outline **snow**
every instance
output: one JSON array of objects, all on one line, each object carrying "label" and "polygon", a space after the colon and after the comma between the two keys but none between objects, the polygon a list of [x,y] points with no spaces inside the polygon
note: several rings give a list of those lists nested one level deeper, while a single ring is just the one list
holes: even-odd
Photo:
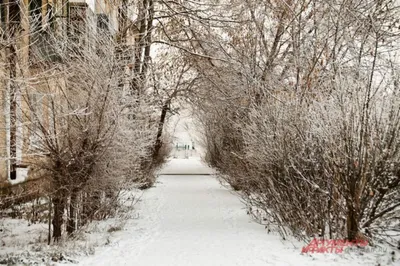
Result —
[{"label": "snow", "polygon": [[265,227],[253,221],[247,213],[247,209],[238,196],[215,178],[214,171],[206,166],[197,156],[186,159],[171,159],[159,173],[158,181],[153,188],[143,191],[135,189],[128,189],[121,194],[121,206],[116,217],[102,221],[96,221],[83,228],[74,239],[64,240],[56,245],[47,245],[47,223],[30,224],[27,220],[6,218],[0,219],[0,264],[13,265],[63,265],[71,263],[75,265],[122,265],[159,266],[234,265],[252,266],[263,265],[389,265],[399,265],[399,252],[395,251],[395,262],[387,250],[362,249],[340,254],[301,254],[302,248],[306,244],[293,239],[283,240],[279,234],[272,232],[268,233]]},{"label": "snow", "polygon": [[161,175],[209,175],[215,173],[214,169],[209,168],[203,163],[201,161],[199,157],[189,157],[189,159],[175,159],[171,160],[162,168],[158,174]]},{"label": "snow", "polygon": [[284,241],[278,234],[266,232],[265,228],[253,221],[246,213],[246,208],[237,195],[222,185],[210,174],[212,170],[202,164],[198,158],[189,159],[174,159],[169,161],[154,187],[146,191],[133,211],[137,215],[137,219],[133,219],[127,222],[124,230],[115,232],[110,238],[109,244],[97,249],[95,255],[80,259],[79,265],[111,265],[170,266],[239,265],[243,266],[272,265],[377,265],[378,261],[382,265],[389,265],[388,261],[384,254],[366,253],[362,256],[355,253],[345,254],[301,254],[301,248],[304,244],[294,240]]},{"label": "snow", "polygon": [[46,224],[30,224],[27,220],[23,219],[4,219],[4,218],[0,220],[0,243],[2,247],[0,251],[0,256],[12,253],[19,249],[24,249],[26,245],[38,243],[42,242],[46,242],[47,236],[47,231]]},{"label": "snow", "polygon": [[30,202],[17,207],[25,214],[22,219],[12,219],[6,214],[13,210],[3,210],[0,214],[0,265],[57,265],[56,261],[64,264],[68,262],[76,263],[77,261],[71,257],[79,257],[91,254],[94,254],[96,247],[103,247],[109,244],[109,237],[126,226],[134,228],[136,219],[134,207],[143,192],[134,188],[120,192],[120,207],[115,217],[105,220],[99,221],[95,221],[83,227],[79,230],[74,238],[70,239],[64,238],[57,244],[47,245],[48,223],[45,221],[34,223],[29,222],[25,215],[29,215],[29,211],[32,207]]},{"label": "snow", "polygon": [[22,168],[18,167],[20,168],[16,168],[16,178],[15,180],[9,179],[8,180],[9,183],[14,185],[15,184],[21,183],[25,182],[28,176],[28,168]]}]

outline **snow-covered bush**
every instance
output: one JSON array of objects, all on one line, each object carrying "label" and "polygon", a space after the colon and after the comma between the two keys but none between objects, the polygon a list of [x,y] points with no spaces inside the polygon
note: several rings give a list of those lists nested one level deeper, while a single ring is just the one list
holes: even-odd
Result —
[{"label": "snow-covered bush", "polygon": [[[280,224],[282,229],[288,228],[299,237],[312,236],[316,234],[332,238],[345,236],[350,239],[378,236],[383,233],[382,229],[396,228],[398,221],[400,180],[399,171],[399,62],[397,53],[399,32],[397,2],[388,0],[383,2],[369,1],[335,1],[329,3],[314,1],[312,6],[305,1],[279,1],[268,5],[258,1],[248,1],[244,4],[235,6],[237,10],[247,10],[248,20],[239,26],[223,28],[226,38],[219,43],[221,49],[214,48],[210,53],[221,61],[210,63],[205,59],[196,65],[202,75],[201,86],[208,101],[198,101],[199,118],[204,128],[208,161],[222,172],[223,176],[235,189],[239,189],[253,210],[262,210]],[[248,37],[239,38],[240,34]]]},{"label": "snow-covered bush", "polygon": [[[109,32],[93,29],[92,17],[80,17],[82,23],[88,27],[74,28],[76,24],[68,25],[68,32],[63,26],[64,21],[60,18],[54,18],[54,27],[43,28],[40,32],[29,32],[31,41],[38,36],[39,40],[26,43],[30,55],[22,58],[15,56],[11,65],[21,68],[17,76],[1,62],[1,74],[11,78],[8,82],[18,89],[16,93],[18,97],[11,97],[11,124],[13,128],[22,123],[21,131],[27,136],[20,145],[23,155],[23,162],[29,166],[30,179],[33,175],[38,179],[47,181],[46,191],[40,195],[47,198],[50,207],[48,218],[52,225],[53,238],[58,241],[66,230],[71,235],[75,230],[93,219],[102,219],[115,212],[120,190],[134,183],[145,183],[148,188],[154,181],[153,169],[163,160],[154,161],[152,156],[156,141],[158,127],[154,96],[147,91],[147,78],[145,69],[149,63],[149,42],[133,43],[115,38]],[[15,43],[21,42],[22,37],[16,34],[11,41]],[[145,51],[146,57],[134,58],[133,54]],[[14,149],[16,145],[11,145],[11,158],[15,159]],[[14,129],[11,134],[14,139],[17,134]],[[151,7],[142,7],[150,11]],[[22,10],[17,6],[16,12]],[[73,29],[74,35],[69,34]],[[4,47],[2,38],[2,52]],[[133,72],[131,65],[135,65]]]}]

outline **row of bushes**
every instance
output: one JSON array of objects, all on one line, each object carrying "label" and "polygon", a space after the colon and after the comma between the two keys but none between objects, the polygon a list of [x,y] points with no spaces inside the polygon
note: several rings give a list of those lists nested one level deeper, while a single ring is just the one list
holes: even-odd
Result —
[{"label": "row of bushes", "polygon": [[[398,31],[386,26],[395,24],[396,9],[393,1],[384,1],[388,8],[383,10],[381,4],[373,1],[336,1],[331,6],[317,1],[311,8],[302,1],[286,3],[284,8],[277,3],[266,6],[256,0],[251,6],[238,3],[236,7],[250,12],[245,25],[255,33],[246,39],[239,39],[231,29],[227,30],[227,41],[219,45],[226,49],[210,51],[214,58],[221,57],[222,61],[212,66],[205,60],[198,63],[197,68],[202,77],[199,86],[208,97],[206,101],[197,102],[200,121],[204,128],[205,144],[208,152],[206,158],[210,164],[220,170],[221,177],[225,180],[245,198],[253,214],[262,221],[272,221],[278,224],[282,234],[290,232],[301,238],[313,237],[317,235],[329,238],[347,238],[351,240],[379,237],[386,238],[388,231],[399,229],[400,185],[400,79],[399,65],[394,54],[388,53],[388,47],[399,47],[389,36],[398,36]],[[371,27],[367,17],[379,22],[380,27]],[[306,23],[310,18],[314,23]],[[330,14],[329,19],[323,14]],[[241,27],[238,32],[247,28]]]}]

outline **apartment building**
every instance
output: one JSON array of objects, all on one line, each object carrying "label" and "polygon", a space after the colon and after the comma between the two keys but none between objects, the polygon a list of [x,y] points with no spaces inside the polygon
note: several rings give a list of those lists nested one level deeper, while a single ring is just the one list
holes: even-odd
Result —
[{"label": "apartment building", "polygon": [[[31,79],[28,85],[26,81],[40,71],[39,65],[57,60],[57,56],[54,54],[47,38],[49,33],[56,33],[82,45],[89,45],[91,38],[94,34],[108,34],[115,37],[119,26],[119,11],[115,0],[2,0],[0,6],[0,96],[1,105],[0,126],[0,188],[35,178],[33,174],[31,161],[39,157],[36,147],[38,134],[35,130],[35,121],[40,120],[42,124],[51,127],[53,120],[48,109],[49,96],[52,92],[48,90],[48,83],[53,81],[46,80],[46,84]],[[29,98],[29,104],[34,105],[27,109],[27,98]],[[31,110],[35,110],[34,115]],[[29,123],[29,127],[25,126]]]}]

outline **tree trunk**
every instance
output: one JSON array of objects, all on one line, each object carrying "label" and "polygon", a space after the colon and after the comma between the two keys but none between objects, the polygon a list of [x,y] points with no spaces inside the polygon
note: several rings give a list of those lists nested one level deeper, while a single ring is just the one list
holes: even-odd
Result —
[{"label": "tree trunk", "polygon": [[67,231],[69,236],[73,234],[74,233],[76,229],[76,225],[78,200],[78,191],[72,191],[70,199],[69,212],[68,222],[67,227]]},{"label": "tree trunk", "polygon": [[62,197],[58,197],[54,199],[53,200],[54,210],[53,223],[52,221],[53,227],[53,237],[56,242],[59,241],[62,235],[63,216],[64,212],[64,198]]},{"label": "tree trunk", "polygon": [[52,212],[52,201],[51,197],[49,197],[48,208],[49,215],[48,218],[48,245],[52,244],[51,243],[51,228],[52,222],[51,218]]},{"label": "tree trunk", "polygon": [[17,65],[17,57],[15,43],[15,37],[18,26],[15,22],[11,23],[11,16],[15,21],[15,17],[18,15],[19,11],[14,7],[11,13],[11,6],[16,4],[6,0],[4,4],[5,28],[5,39],[11,40],[7,47],[6,52],[6,56],[8,63],[7,69],[8,71],[9,79],[8,88],[9,86],[10,111],[9,109],[10,115],[10,179],[16,179],[16,162],[17,140],[17,90],[18,88],[16,83]]},{"label": "tree trunk", "polygon": [[87,192],[85,198],[83,202],[83,213],[82,224],[85,224],[91,221],[95,218],[96,212],[100,209],[101,205],[101,191],[90,191],[92,192]]},{"label": "tree trunk", "polygon": [[169,108],[168,105],[169,107],[170,100],[169,100],[163,105],[162,109],[161,116],[159,121],[157,134],[156,141],[153,152],[153,157],[152,155],[153,160],[156,160],[159,154],[160,150],[162,146],[162,142],[161,137],[162,137],[163,129],[166,117],[167,112]]},{"label": "tree trunk", "polygon": [[121,6],[119,9],[119,15],[118,19],[119,25],[119,40],[118,40],[120,44],[124,44],[126,43],[127,29],[128,21],[127,17],[128,9],[128,0],[122,0]]},{"label": "tree trunk", "polygon": [[130,86],[132,95],[140,95],[141,93],[143,82],[141,73],[144,61],[143,59],[145,46],[146,26],[146,20],[148,4],[148,0],[141,0],[143,1],[139,4],[139,8],[137,22],[137,27],[139,30],[138,34],[136,34],[135,39],[134,65],[134,77],[132,78]]},{"label": "tree trunk", "polygon": [[153,28],[154,12],[154,4],[153,0],[148,0],[148,13],[147,17],[146,34],[144,38],[144,52],[143,65],[141,71],[141,80],[144,80],[147,74],[148,65],[150,60],[150,50],[152,42],[152,32]]},{"label": "tree trunk", "polygon": [[17,160],[16,162],[17,152],[17,87],[15,83],[16,73],[16,60],[15,49],[14,45],[10,45],[10,55],[9,59],[10,69],[10,84],[9,82],[10,90],[10,159],[10,165],[11,179],[16,179],[16,166]]},{"label": "tree trunk", "polygon": [[347,202],[347,211],[348,209],[347,216],[347,239],[351,241],[356,239],[358,235],[359,231],[358,214],[357,210],[354,205],[353,202]]},{"label": "tree trunk", "polygon": [[80,226],[82,226],[88,223],[89,219],[89,218],[91,215],[91,211],[90,207],[91,207],[89,203],[90,199],[89,198],[89,193],[83,193],[82,200],[82,205],[83,203],[82,210],[81,221]]}]

